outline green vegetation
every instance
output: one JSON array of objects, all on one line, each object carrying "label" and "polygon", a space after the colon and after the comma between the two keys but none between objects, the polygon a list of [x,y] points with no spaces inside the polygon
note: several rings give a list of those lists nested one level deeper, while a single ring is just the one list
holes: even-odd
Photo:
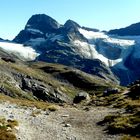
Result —
[{"label": "green vegetation", "polygon": [[140,118],[139,118],[140,116],[138,116],[134,114],[135,115],[126,115],[122,116],[124,115],[116,116],[118,115],[110,117],[114,119],[110,120],[111,123],[108,125],[108,129],[110,133],[123,133],[135,135],[139,135],[139,131],[138,131],[140,122]]}]

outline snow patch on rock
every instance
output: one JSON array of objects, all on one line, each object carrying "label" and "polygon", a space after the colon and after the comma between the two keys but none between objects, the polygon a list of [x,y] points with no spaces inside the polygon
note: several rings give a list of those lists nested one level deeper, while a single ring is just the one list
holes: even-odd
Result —
[{"label": "snow patch on rock", "polygon": [[28,42],[29,45],[33,46],[37,46],[46,41],[45,38],[37,38],[33,39],[30,39]]},{"label": "snow patch on rock", "polygon": [[27,31],[29,31],[33,33],[37,33],[42,34],[44,33],[40,31],[41,30],[30,28],[28,28]]},{"label": "snow patch on rock", "polygon": [[55,36],[51,38],[52,43],[53,42],[57,40],[59,41],[63,40],[63,36],[61,35],[55,35]]}]

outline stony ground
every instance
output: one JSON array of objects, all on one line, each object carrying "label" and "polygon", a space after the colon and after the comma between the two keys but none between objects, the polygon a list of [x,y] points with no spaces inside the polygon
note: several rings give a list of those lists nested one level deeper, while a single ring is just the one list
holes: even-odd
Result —
[{"label": "stony ground", "polygon": [[91,109],[87,111],[82,109],[78,109],[73,107],[59,107],[58,111],[52,112],[46,111],[42,111],[38,109],[34,108],[29,108],[18,106],[14,104],[10,104],[9,102],[1,102],[0,105],[0,116],[2,116],[8,119],[16,119],[19,123],[18,129],[17,127],[15,131],[15,132],[17,136],[18,140],[119,140],[121,136],[111,135],[107,135],[104,130],[105,128],[106,127],[98,126],[96,123],[100,121],[108,114],[114,112],[114,110],[110,108],[102,107],[95,107],[89,108]]}]

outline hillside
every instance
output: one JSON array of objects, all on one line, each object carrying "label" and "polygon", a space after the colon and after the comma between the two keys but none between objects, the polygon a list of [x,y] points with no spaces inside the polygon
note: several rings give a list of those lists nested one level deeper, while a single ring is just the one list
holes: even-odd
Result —
[{"label": "hillside", "polygon": [[78,92],[82,91],[95,92],[101,88],[101,91],[105,88],[111,85],[111,83],[107,82],[96,76],[92,76],[90,75],[75,69],[67,67],[62,65],[45,63],[41,62],[28,62],[28,63],[21,61],[15,61],[13,62],[10,58],[7,60],[2,57],[0,61],[0,66],[1,76],[0,81],[1,79],[1,92],[12,97],[21,97],[26,98],[30,100],[42,100],[52,102],[72,102],[73,98]]},{"label": "hillside", "polygon": [[[22,61],[14,56],[12,57],[5,57],[5,54],[1,55],[0,64],[0,115],[1,113],[0,120],[1,124],[0,133],[0,139],[5,140],[15,140],[18,138],[25,140],[30,139],[46,139],[50,140],[55,139],[73,139],[77,138],[79,139],[83,139],[83,132],[84,134],[84,138],[91,139],[95,136],[95,139],[101,138],[106,139],[110,139],[115,138],[116,140],[120,137],[116,135],[115,136],[109,135],[103,132],[103,128],[97,125],[96,123],[101,120],[110,112],[114,112],[116,110],[105,108],[92,108],[88,113],[84,108],[80,108],[85,104],[86,105],[90,101],[74,106],[73,105],[73,100],[77,93],[81,92],[85,92],[89,94],[90,98],[94,97],[102,92],[109,87],[116,87],[116,85],[96,76],[91,75],[83,72],[79,70],[62,65],[42,62],[28,62]],[[88,118],[85,126],[84,118]],[[90,125],[92,121],[94,125]]]}]

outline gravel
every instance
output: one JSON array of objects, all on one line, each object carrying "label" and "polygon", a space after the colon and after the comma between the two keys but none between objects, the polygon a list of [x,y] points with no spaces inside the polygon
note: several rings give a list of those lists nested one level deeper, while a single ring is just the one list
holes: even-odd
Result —
[{"label": "gravel", "polygon": [[[99,126],[98,127],[97,122],[101,121],[104,117],[110,113],[115,112],[113,109],[105,107],[93,107],[88,110],[90,111],[85,111],[81,109],[77,109],[73,107],[61,107],[57,110],[59,111],[52,112],[48,112],[44,111],[34,108],[29,108],[18,106],[15,104],[11,104],[8,102],[1,102],[0,105],[0,115],[6,118],[7,119],[16,119],[19,123],[18,129],[17,127],[16,129],[16,133],[17,139],[22,140],[119,140],[121,136],[115,135],[109,135],[104,132],[105,127]],[[40,111],[40,113],[35,116],[31,114],[35,111]]]}]

